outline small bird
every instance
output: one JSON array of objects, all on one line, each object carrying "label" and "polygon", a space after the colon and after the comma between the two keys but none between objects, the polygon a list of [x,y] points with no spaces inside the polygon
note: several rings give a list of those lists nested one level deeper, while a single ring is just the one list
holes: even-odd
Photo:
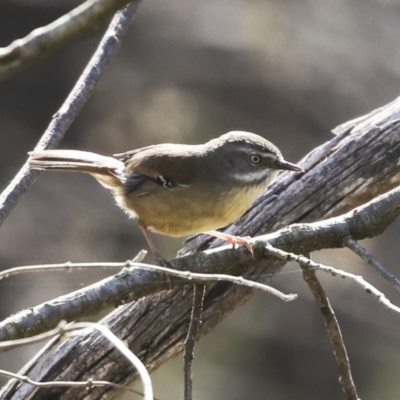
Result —
[{"label": "small bird", "polygon": [[109,157],[89,152],[73,150],[51,150],[35,151],[30,153],[29,163],[32,168],[42,170],[58,170],[84,172],[91,175],[112,192],[118,205],[131,217],[137,217],[138,223],[157,262],[166,266],[165,259],[157,252],[148,230],[166,235],[178,237],[200,233],[206,233],[223,239],[233,244],[238,243],[243,244],[251,251],[251,247],[244,238],[235,237],[215,230],[231,223],[243,215],[253,202],[267,187],[281,170],[304,172],[302,168],[284,160],[280,150],[269,141],[256,134],[242,131],[232,131],[205,143],[196,145],[174,144],[161,144],[148,146]]}]

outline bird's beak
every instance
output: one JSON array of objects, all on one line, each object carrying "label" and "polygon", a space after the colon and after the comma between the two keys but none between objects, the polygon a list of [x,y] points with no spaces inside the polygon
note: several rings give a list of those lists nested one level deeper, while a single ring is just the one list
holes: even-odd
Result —
[{"label": "bird's beak", "polygon": [[283,170],[287,170],[301,172],[305,172],[304,169],[298,166],[297,165],[284,160],[283,160],[275,162],[277,163],[277,168]]}]

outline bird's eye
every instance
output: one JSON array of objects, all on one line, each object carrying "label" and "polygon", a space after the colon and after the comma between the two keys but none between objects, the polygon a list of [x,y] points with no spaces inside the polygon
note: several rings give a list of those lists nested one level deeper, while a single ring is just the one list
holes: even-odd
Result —
[{"label": "bird's eye", "polygon": [[255,164],[259,164],[261,161],[261,157],[258,155],[251,155],[250,158],[251,163],[255,165]]}]

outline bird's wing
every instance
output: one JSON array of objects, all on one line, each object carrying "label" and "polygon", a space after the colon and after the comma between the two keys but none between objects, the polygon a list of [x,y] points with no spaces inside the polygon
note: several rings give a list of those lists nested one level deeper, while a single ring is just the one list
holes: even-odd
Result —
[{"label": "bird's wing", "polygon": [[152,182],[153,180],[147,176],[139,172],[129,174],[125,174],[124,179],[123,177],[124,194],[128,195],[139,190],[139,189],[144,187],[142,186],[147,182]]},{"label": "bird's wing", "polygon": [[155,145],[146,148],[131,152],[125,153],[118,158],[122,160],[125,159],[125,184],[127,193],[131,193],[141,188],[146,183],[162,186],[167,189],[172,189],[176,187],[185,187],[196,178],[197,164],[192,157],[183,157],[179,154],[176,154],[175,148],[168,145]]}]

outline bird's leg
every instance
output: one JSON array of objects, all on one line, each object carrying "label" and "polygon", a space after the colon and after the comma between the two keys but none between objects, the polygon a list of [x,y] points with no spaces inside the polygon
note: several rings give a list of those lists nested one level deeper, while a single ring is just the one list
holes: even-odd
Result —
[{"label": "bird's leg", "polygon": [[170,267],[170,265],[166,259],[162,257],[160,253],[157,250],[146,226],[141,226],[142,225],[139,226],[151,250],[153,254],[155,260],[158,265],[165,267]]},{"label": "bird's leg", "polygon": [[219,238],[234,246],[237,244],[240,244],[244,246],[252,255],[254,258],[254,252],[252,244],[250,241],[252,237],[244,237],[236,236],[225,233],[219,231],[211,230],[212,231],[207,231],[202,233]]}]

